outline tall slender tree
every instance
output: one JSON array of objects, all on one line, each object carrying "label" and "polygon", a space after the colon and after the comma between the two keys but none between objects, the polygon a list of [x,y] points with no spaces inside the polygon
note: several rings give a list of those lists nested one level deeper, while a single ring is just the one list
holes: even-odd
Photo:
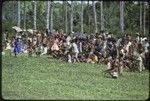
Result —
[{"label": "tall slender tree", "polygon": [[71,1],[71,34],[73,31],[73,1]]},{"label": "tall slender tree", "polygon": [[88,23],[89,33],[90,31],[90,5],[89,0],[88,1]]},{"label": "tall slender tree", "polygon": [[49,23],[50,13],[49,15],[50,9],[50,1],[45,2],[47,3],[47,20],[46,27],[49,32]]},{"label": "tall slender tree", "polygon": [[144,9],[143,14],[144,12],[143,17],[143,30],[144,34],[143,32],[144,36],[146,33],[146,2],[142,2],[145,4],[143,5]]},{"label": "tall slender tree", "polygon": [[68,31],[68,16],[67,18],[68,14],[67,13],[68,11],[67,6],[68,8],[67,3],[67,1],[65,1],[65,32],[67,35]]},{"label": "tall slender tree", "polygon": [[100,1],[101,14],[101,30],[104,30],[104,23],[103,10],[103,1]]},{"label": "tall slender tree", "polygon": [[21,11],[20,4],[21,6],[20,1],[17,1],[18,5],[18,21],[17,26],[20,27],[21,17],[21,13],[20,15]]},{"label": "tall slender tree", "polygon": [[120,22],[121,32],[124,33],[124,1],[120,1]]},{"label": "tall slender tree", "polygon": [[37,5],[37,1],[33,1],[34,5],[34,28],[36,31],[37,28],[36,23],[36,19],[37,13],[36,15]]},{"label": "tall slender tree", "polygon": [[52,33],[53,29],[53,2],[51,2],[50,11],[50,16],[51,14],[50,19],[51,17],[50,25],[50,29]]},{"label": "tall slender tree", "polygon": [[143,9],[142,5],[142,1],[140,1],[140,29],[142,32],[142,7]]},{"label": "tall slender tree", "polygon": [[24,29],[26,29],[26,1],[24,1]]},{"label": "tall slender tree", "polygon": [[81,32],[83,35],[83,1],[81,1]]},{"label": "tall slender tree", "polygon": [[95,4],[96,4],[93,0],[92,2],[94,15],[94,19],[95,29],[95,34],[98,30],[97,29],[97,16]]}]

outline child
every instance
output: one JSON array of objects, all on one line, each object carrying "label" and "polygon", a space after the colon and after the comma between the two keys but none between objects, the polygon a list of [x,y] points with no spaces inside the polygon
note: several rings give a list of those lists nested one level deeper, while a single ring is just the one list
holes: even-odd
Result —
[{"label": "child", "polygon": [[94,54],[90,54],[87,60],[87,63],[93,63],[93,64],[98,62],[98,57]]}]

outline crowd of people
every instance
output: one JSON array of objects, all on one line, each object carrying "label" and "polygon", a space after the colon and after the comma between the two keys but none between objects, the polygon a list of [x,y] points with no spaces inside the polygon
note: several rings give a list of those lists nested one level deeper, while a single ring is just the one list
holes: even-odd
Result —
[{"label": "crowd of people", "polygon": [[3,53],[4,55],[4,50],[10,49],[11,51],[11,55],[13,54],[16,56],[20,54],[25,53],[29,55],[30,56],[36,55],[37,56],[44,55],[48,55],[53,57],[59,59],[66,61],[70,63],[77,62],[93,63],[102,64],[106,64],[107,68],[106,72],[110,74],[112,77],[117,78],[121,75],[122,75],[124,68],[126,68],[132,71],[138,71],[140,72],[146,69],[150,70],[149,69],[149,49],[150,49],[148,37],[140,34],[142,33],[137,33],[135,38],[129,34],[125,34],[121,37],[120,38],[116,38],[113,34],[109,32],[101,31],[97,33],[92,33],[88,35],[85,36],[87,37],[81,37],[78,35],[74,35],[73,33],[69,35],[65,34],[61,29],[58,34],[54,34],[46,32],[47,33],[43,33],[39,31],[33,32],[32,34],[28,34],[24,32],[18,33],[9,41],[8,39],[5,39],[5,43],[3,46]]}]

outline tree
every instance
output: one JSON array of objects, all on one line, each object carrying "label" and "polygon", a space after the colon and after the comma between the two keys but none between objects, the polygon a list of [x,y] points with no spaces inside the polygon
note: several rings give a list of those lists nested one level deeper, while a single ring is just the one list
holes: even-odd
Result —
[{"label": "tree", "polygon": [[120,22],[121,32],[124,33],[124,1],[120,1]]},{"label": "tree", "polygon": [[[149,22],[149,8],[148,4],[144,4],[144,2],[141,3],[142,4],[140,7],[140,3],[135,4],[133,1],[126,1],[125,4],[124,8],[122,10],[121,7],[120,2],[115,1],[111,1],[109,2],[104,2],[100,3],[96,2],[95,7],[97,26],[98,31],[103,29],[101,24],[104,24],[104,30],[114,33],[114,35],[119,36],[121,35],[122,29],[126,32],[130,32],[134,34],[135,33],[141,30],[143,33],[148,34]],[[15,34],[13,29],[12,31],[12,26],[16,25],[16,27],[20,23],[20,27],[27,28],[33,28],[34,26],[34,5],[33,0],[31,1],[26,1],[20,2],[20,8],[18,1],[12,1],[4,2],[2,6],[2,31],[7,29],[10,34],[11,32],[10,36]],[[72,7],[72,19],[71,18],[71,2],[67,2],[67,8],[65,5],[65,0],[63,4],[59,2],[58,2],[54,4],[50,4],[49,24],[49,28],[51,29],[55,28],[56,30],[59,29],[63,29],[67,33],[73,31],[81,31],[81,25],[82,27],[81,19],[81,15],[82,11],[80,2],[74,2],[73,0]],[[92,33],[94,32],[96,28],[95,19],[93,5],[89,0],[87,4],[83,2],[83,30],[87,32],[88,33]],[[38,30],[45,31],[45,29],[48,25],[47,21],[48,15],[47,11],[48,11],[47,7],[47,3],[46,3],[42,1],[35,1],[37,2],[36,19],[36,25]],[[123,13],[123,17],[121,11],[124,10]],[[146,6],[145,11],[144,10],[144,6]],[[122,17],[124,20],[123,22],[121,19]],[[52,10],[50,9],[53,8]],[[144,28],[145,25],[145,30]],[[20,17],[20,21],[19,20]]]},{"label": "tree", "polygon": [[83,33],[83,1],[81,1],[81,33]]},{"label": "tree", "polygon": [[36,30],[37,29],[36,22],[36,14],[37,6],[36,8],[37,4],[37,1],[33,1],[34,5],[34,29]]},{"label": "tree", "polygon": [[50,25],[50,29],[52,33],[53,29],[53,2],[51,2],[51,4],[50,9],[51,7],[50,12],[51,17],[49,18],[51,18]]},{"label": "tree", "polygon": [[73,1],[71,1],[71,34],[73,31]]},{"label": "tree", "polygon": [[89,0],[88,1],[88,27],[90,33],[90,5]]},{"label": "tree", "polygon": [[142,32],[142,1],[140,1],[140,29]]},{"label": "tree", "polygon": [[49,15],[50,9],[50,1],[45,2],[47,3],[47,22],[46,27],[49,32],[49,19],[50,15],[49,17],[50,13]]},{"label": "tree", "polygon": [[97,17],[96,10],[95,3],[96,2],[92,1],[93,9],[94,14],[94,18],[95,30],[95,34],[97,31]]},{"label": "tree", "polygon": [[67,1],[65,1],[65,32],[67,35],[68,31],[68,18],[67,15],[68,17],[67,10],[68,12],[67,7]]},{"label": "tree", "polygon": [[144,33],[143,33],[145,36],[146,32],[146,20],[145,22],[146,18],[146,2],[144,2],[144,9],[143,14],[144,12],[143,17],[143,29]]},{"label": "tree", "polygon": [[18,21],[17,26],[20,27],[21,18],[20,14],[21,10],[20,5],[20,1],[17,1],[18,5]]},{"label": "tree", "polygon": [[101,13],[101,30],[104,30],[104,24],[103,11],[103,1],[100,1]]},{"label": "tree", "polygon": [[24,29],[26,29],[26,1],[24,1]]}]

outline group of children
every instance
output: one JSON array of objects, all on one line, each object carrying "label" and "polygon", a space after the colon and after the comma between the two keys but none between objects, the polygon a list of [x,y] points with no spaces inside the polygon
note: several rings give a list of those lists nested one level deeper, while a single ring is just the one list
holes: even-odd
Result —
[{"label": "group of children", "polygon": [[[70,62],[76,62],[97,63],[102,63],[107,64],[107,73],[108,73],[113,77],[118,78],[123,73],[123,69],[126,68],[133,71],[136,70],[142,71],[145,70],[145,66],[148,70],[149,68],[149,39],[145,36],[139,34],[135,37],[130,36],[132,35],[126,34],[119,38],[114,37],[112,33],[110,33],[102,31],[98,33],[93,33],[90,35],[86,36],[86,38],[75,36],[65,35],[62,29],[59,33],[59,34],[55,35],[47,33],[43,33],[39,31],[29,35],[23,36],[16,36],[12,38],[11,43],[10,41],[12,53],[15,53],[15,56],[20,53],[28,53],[30,57],[34,54],[38,55],[36,56],[43,55],[49,55],[62,60]],[[7,46],[8,48],[8,43]]]}]

